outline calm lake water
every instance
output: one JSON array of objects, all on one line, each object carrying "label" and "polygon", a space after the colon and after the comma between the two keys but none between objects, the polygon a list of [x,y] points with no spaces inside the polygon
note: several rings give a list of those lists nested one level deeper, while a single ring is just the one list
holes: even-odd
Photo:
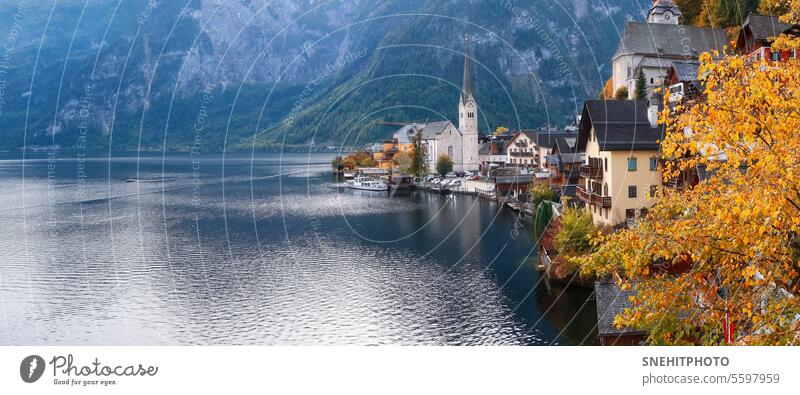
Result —
[{"label": "calm lake water", "polygon": [[0,154],[0,344],[21,345],[349,344],[514,345],[563,344],[596,344],[595,305],[589,290],[547,286],[534,269],[535,250],[529,223],[514,234],[515,214],[472,196],[444,197],[423,192],[388,194],[341,189],[328,172],[332,155],[304,154],[209,155],[112,153],[79,162],[74,154],[62,152],[51,158],[46,154]]}]

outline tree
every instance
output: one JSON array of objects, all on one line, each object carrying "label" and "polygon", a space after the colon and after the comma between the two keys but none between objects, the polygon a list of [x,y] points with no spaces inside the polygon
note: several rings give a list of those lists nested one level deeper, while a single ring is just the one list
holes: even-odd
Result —
[{"label": "tree", "polygon": [[704,0],[695,24],[702,26],[724,27],[724,28],[741,26],[744,20],[750,12],[755,11],[759,4],[759,0]]},{"label": "tree", "polygon": [[436,165],[436,170],[441,176],[445,176],[448,173],[452,171],[453,167],[453,161],[447,154],[443,154],[438,157]]},{"label": "tree", "polygon": [[701,11],[701,7],[703,2],[698,0],[676,0],[676,4],[681,11],[682,15],[681,22],[685,25],[691,25],[695,24],[698,17]]},{"label": "tree", "polygon": [[412,165],[413,161],[412,156],[405,152],[399,152],[394,155],[393,159],[398,168],[402,174],[407,174]]},{"label": "tree", "polygon": [[535,207],[539,206],[540,202],[545,201],[553,201],[555,197],[555,193],[548,185],[535,183],[536,184],[532,184],[529,190],[530,197],[530,201],[531,205]]},{"label": "tree", "polygon": [[344,159],[340,156],[336,156],[332,161],[331,166],[332,164],[332,170],[336,173],[338,173],[342,171],[344,167],[343,160]]},{"label": "tree", "polygon": [[509,129],[506,127],[502,126],[498,126],[495,130],[493,134],[494,135],[500,135],[504,133],[508,132]]},{"label": "tree", "polygon": [[627,86],[623,86],[616,90],[616,92],[614,98],[618,100],[624,100],[628,99],[629,94]]},{"label": "tree", "polygon": [[423,136],[421,131],[417,131],[417,132],[412,139],[412,151],[411,155],[412,161],[411,169],[414,175],[419,177],[428,174],[428,169],[427,146],[424,141]]},{"label": "tree", "polygon": [[643,69],[640,68],[637,76],[635,90],[635,99],[640,100],[647,98],[647,82],[644,74]]},{"label": "tree", "polygon": [[789,10],[789,0],[761,0],[758,8],[758,12],[762,14],[769,15],[781,15],[786,14]]},{"label": "tree", "polygon": [[614,95],[613,86],[613,82],[611,78],[609,78],[605,83],[602,90],[601,91],[599,97],[600,99],[609,100],[613,99]]},{"label": "tree", "polygon": [[580,254],[590,251],[590,240],[595,229],[591,213],[586,208],[576,208],[568,207],[563,212],[561,218],[561,227],[555,236],[554,244],[559,253],[569,255]]},{"label": "tree", "polygon": [[[668,131],[662,143],[662,156],[667,159],[663,179],[668,180],[683,172],[704,168],[706,176],[694,187],[682,192],[664,189],[658,201],[636,227],[598,238],[591,255],[580,259],[584,272],[602,276],[611,275],[625,288],[633,288],[632,307],[614,319],[617,325],[646,329],[649,333],[648,342],[655,344],[725,344],[726,322],[732,324],[734,341],[750,344],[800,344],[800,158],[800,62],[794,61],[773,63],[768,68],[761,62],[747,63],[743,57],[732,56],[716,61],[708,54],[702,54],[699,72],[706,99],[684,106],[666,107],[660,118]],[[787,16],[786,20],[796,22],[798,16]],[[668,103],[668,91],[663,100]]]},{"label": "tree", "polygon": [[549,201],[544,201],[544,204],[539,205],[535,212],[534,223],[534,236],[537,241],[541,239],[550,223],[553,215],[552,206]]}]

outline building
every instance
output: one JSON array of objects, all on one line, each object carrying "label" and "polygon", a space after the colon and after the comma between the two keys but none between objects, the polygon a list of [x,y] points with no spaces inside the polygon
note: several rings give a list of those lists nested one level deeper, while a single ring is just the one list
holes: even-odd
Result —
[{"label": "building", "polygon": [[584,154],[577,152],[576,148],[577,142],[577,136],[561,137],[556,140],[556,144],[548,157],[552,158],[550,164],[549,169],[552,174],[551,183],[552,188],[559,191],[562,197],[566,197],[577,198],[577,187],[580,181],[580,167],[584,161]]},{"label": "building", "polygon": [[376,166],[381,169],[392,171],[396,165],[395,160],[395,155],[402,152],[409,154],[413,154],[413,146],[412,139],[417,132],[422,131],[425,126],[424,124],[411,123],[403,126],[394,133],[391,140],[386,140],[380,143],[374,144],[372,148],[372,156]]},{"label": "building", "polygon": [[450,157],[454,164],[453,169],[460,172],[464,169],[463,160],[463,148],[462,146],[463,136],[459,130],[449,121],[437,121],[424,124],[421,130],[422,132],[423,143],[427,148],[427,152],[428,168],[429,172],[435,172],[436,162],[441,155],[446,155]]},{"label": "building", "polygon": [[644,210],[655,203],[653,196],[661,184],[659,142],[663,136],[663,128],[656,125],[659,102],[644,100],[589,100],[584,105],[576,146],[577,152],[585,152],[584,162],[581,168],[578,195],[592,214],[595,224],[612,226],[632,220],[644,214]]},{"label": "building", "polygon": [[676,62],[672,63],[666,74],[665,81],[665,86],[667,86],[670,92],[670,102],[678,102],[684,99],[692,99],[703,93],[703,87],[698,79],[698,71],[700,63],[696,61]]},{"label": "building", "polygon": [[636,81],[640,69],[644,74],[649,92],[654,87],[662,85],[662,81],[673,61],[684,61],[697,60],[701,53],[716,50],[721,54],[728,40],[723,29],[688,26],[678,24],[682,13],[672,0],[655,0],[649,10],[646,21],[640,22],[630,21],[626,23],[616,52],[612,59],[612,84],[614,92],[623,87],[627,87],[630,99],[634,97]]},{"label": "building", "polygon": [[[552,153],[559,138],[572,137],[572,138],[576,137],[576,133],[574,131],[562,130],[538,130],[535,135],[535,149],[539,158],[544,158]],[[539,165],[540,169],[547,169],[547,165],[546,160],[539,160]]]},{"label": "building", "polygon": [[459,103],[459,120],[458,129],[462,136],[462,151],[460,161],[453,163],[459,163],[459,166],[454,166],[457,170],[468,171],[478,171],[480,162],[478,157],[479,153],[478,112],[478,106],[473,93],[472,82],[472,70],[467,37],[465,35],[464,65],[462,87]]},{"label": "building", "polygon": [[634,294],[631,290],[622,290],[619,286],[612,282],[595,282],[595,295],[597,311],[598,333],[599,342],[603,346],[624,346],[643,345],[647,335],[646,331],[626,327],[618,328],[614,323],[615,317],[623,313],[625,309],[632,308],[629,298]]},{"label": "building", "polygon": [[763,59],[770,61],[784,61],[798,56],[797,49],[790,51],[786,50],[782,51],[773,51],[772,44],[774,38],[784,33],[799,35],[800,31],[797,26],[793,26],[783,22],[776,16],[762,15],[751,13],[745,20],[739,33],[736,40],[736,47],[739,52],[744,55],[750,60],[759,61]]},{"label": "building", "polygon": [[479,160],[481,165],[481,169],[486,169],[493,166],[495,167],[504,166],[507,158],[507,141],[501,140],[490,140],[487,142],[482,144],[479,149]]},{"label": "building", "polygon": [[512,139],[508,142],[508,146],[506,152],[507,157],[505,163],[509,166],[530,169],[539,167],[539,151],[536,147],[535,143],[536,139],[536,132],[531,130],[525,130],[517,132]]}]

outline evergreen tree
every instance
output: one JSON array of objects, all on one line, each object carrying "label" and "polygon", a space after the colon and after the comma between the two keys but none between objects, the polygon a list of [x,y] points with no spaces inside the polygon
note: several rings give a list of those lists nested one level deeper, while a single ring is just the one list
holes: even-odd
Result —
[{"label": "evergreen tree", "polygon": [[642,69],[640,69],[636,79],[635,96],[634,94],[636,100],[646,99],[647,95],[647,84],[645,76]]},{"label": "evergreen tree", "polygon": [[418,177],[426,175],[428,172],[428,167],[427,148],[424,142],[421,130],[416,132],[412,140],[412,145],[413,149],[411,155],[412,162],[411,167],[413,174]]}]

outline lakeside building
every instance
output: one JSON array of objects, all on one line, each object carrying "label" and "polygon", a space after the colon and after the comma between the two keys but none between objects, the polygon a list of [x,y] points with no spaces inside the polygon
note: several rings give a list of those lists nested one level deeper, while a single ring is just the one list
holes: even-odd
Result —
[{"label": "lakeside building", "polygon": [[627,346],[642,345],[647,337],[647,332],[645,331],[627,327],[617,328],[614,322],[615,317],[623,313],[625,309],[632,308],[629,297],[633,296],[633,291],[629,290],[622,290],[616,283],[609,281],[597,281],[594,286],[597,310],[598,334],[600,345],[605,346]]},{"label": "lakeside building", "polygon": [[556,143],[551,152],[546,158],[549,170],[552,174],[551,181],[551,188],[560,192],[561,197],[568,197],[577,200],[577,187],[580,181],[580,167],[584,162],[584,154],[577,151],[577,136],[561,137],[556,139]]},{"label": "lakeside building", "polygon": [[545,170],[549,167],[545,162],[545,157],[550,154],[558,138],[565,137],[575,136],[574,132],[559,130],[521,130],[515,134],[508,144],[506,163],[509,166],[533,170]]},{"label": "lakeside building", "polygon": [[671,0],[654,0],[645,22],[627,21],[617,49],[612,59],[612,88],[615,93],[619,88],[626,87],[630,98],[634,98],[636,81],[640,69],[644,74],[649,93],[653,88],[661,86],[668,70],[673,61],[684,61],[697,60],[701,53],[716,50],[722,55],[727,39],[724,29],[680,25],[681,12],[678,6]]},{"label": "lakeside building", "polygon": [[500,139],[496,140],[493,139],[481,145],[479,149],[479,159],[482,169],[487,169],[490,167],[501,167],[506,165],[508,141]]},{"label": "lakeside building", "polygon": [[631,223],[634,219],[643,215],[655,202],[653,195],[661,185],[660,152],[660,140],[663,136],[663,128],[657,125],[658,102],[643,100],[590,100],[585,102],[579,127],[576,150],[585,153],[584,162],[580,169],[580,180],[577,190],[578,197],[592,213],[594,224],[601,226],[613,226],[625,222]]},{"label": "lakeside building", "polygon": [[736,42],[736,48],[738,52],[746,56],[749,61],[759,61],[763,60],[772,61],[784,61],[798,57],[798,49],[791,50],[775,51],[771,48],[775,37],[785,33],[796,36],[800,35],[800,27],[784,23],[777,16],[765,15],[750,13],[745,20],[737,37]]}]

